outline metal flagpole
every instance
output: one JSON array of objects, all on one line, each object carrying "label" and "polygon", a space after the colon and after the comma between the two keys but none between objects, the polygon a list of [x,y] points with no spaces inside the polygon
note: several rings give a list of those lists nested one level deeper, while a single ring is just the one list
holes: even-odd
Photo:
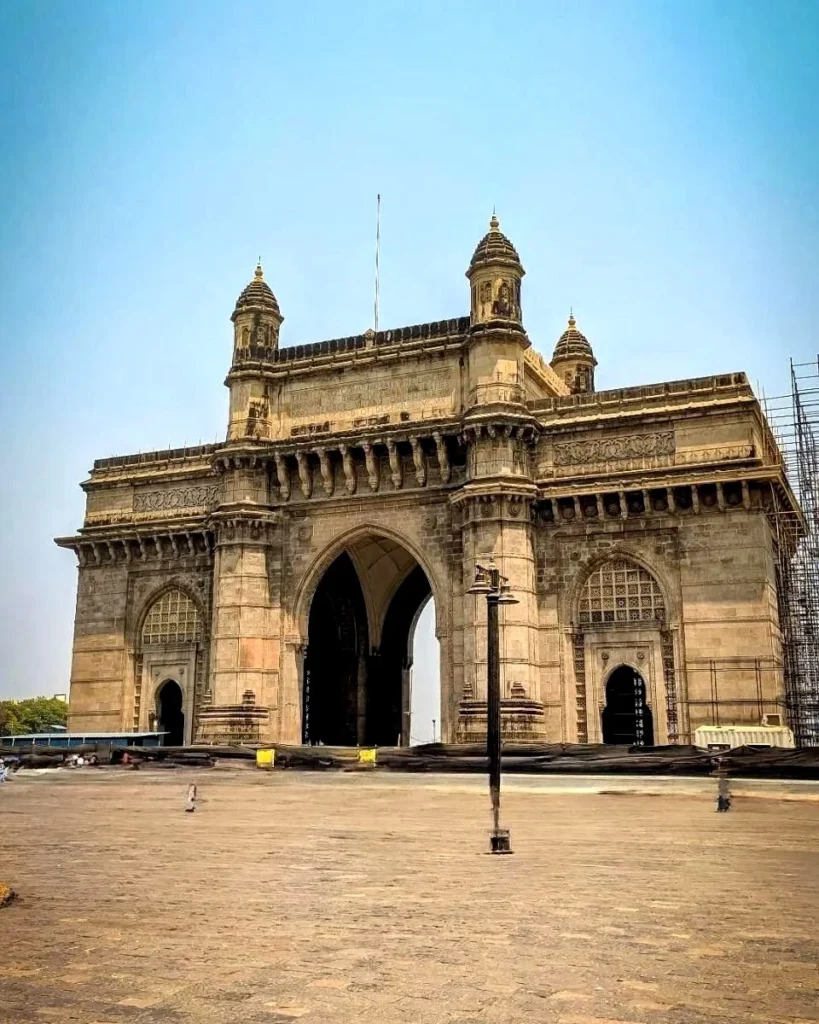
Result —
[{"label": "metal flagpole", "polygon": [[379,327],[379,284],[380,262],[380,208],[381,202],[380,193],[377,196],[377,214],[376,237],[375,274],[374,324],[374,329],[377,334]]}]

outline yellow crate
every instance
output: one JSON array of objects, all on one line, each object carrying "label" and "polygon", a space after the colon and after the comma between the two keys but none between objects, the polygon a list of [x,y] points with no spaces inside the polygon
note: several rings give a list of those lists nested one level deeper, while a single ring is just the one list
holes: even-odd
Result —
[{"label": "yellow crate", "polygon": [[259,749],[256,753],[256,764],[257,768],[269,769],[274,767],[275,759],[275,749]]},{"label": "yellow crate", "polygon": [[358,758],[359,764],[375,765],[376,761],[376,749],[372,748],[367,748],[365,749],[360,749],[358,753]]}]

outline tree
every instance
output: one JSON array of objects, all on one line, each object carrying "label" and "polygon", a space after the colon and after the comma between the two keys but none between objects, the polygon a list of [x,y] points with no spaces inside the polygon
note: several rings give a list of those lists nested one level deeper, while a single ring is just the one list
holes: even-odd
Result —
[{"label": "tree", "polygon": [[18,701],[12,700],[0,700],[0,735],[11,735],[53,731],[65,726],[67,718],[67,704],[61,698],[35,697]]}]

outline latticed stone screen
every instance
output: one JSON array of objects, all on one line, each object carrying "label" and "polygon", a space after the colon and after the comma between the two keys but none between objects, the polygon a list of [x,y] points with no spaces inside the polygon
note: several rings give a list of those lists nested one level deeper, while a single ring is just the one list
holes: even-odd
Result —
[{"label": "latticed stone screen", "polygon": [[594,624],[660,621],[664,619],[665,611],[659,587],[650,573],[633,563],[626,561],[612,561],[604,564],[590,575],[582,592],[579,609],[579,620],[581,624]]},{"label": "latticed stone screen", "polygon": [[202,636],[202,622],[197,607],[189,597],[177,588],[163,594],[151,607],[143,625],[142,636],[143,644],[150,645],[198,641]]}]

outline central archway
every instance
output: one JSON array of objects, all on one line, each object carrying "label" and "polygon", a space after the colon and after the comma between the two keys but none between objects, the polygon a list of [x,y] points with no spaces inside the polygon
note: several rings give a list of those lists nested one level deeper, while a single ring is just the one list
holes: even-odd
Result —
[{"label": "central archway", "polygon": [[[395,746],[411,743],[411,686],[416,626],[421,612],[433,595],[430,579],[416,558],[397,540],[374,531],[350,538],[321,576],[310,601],[302,697],[302,741],[306,744]],[[419,685],[436,687],[435,699],[440,709],[440,685],[437,679],[419,681]]]}]

